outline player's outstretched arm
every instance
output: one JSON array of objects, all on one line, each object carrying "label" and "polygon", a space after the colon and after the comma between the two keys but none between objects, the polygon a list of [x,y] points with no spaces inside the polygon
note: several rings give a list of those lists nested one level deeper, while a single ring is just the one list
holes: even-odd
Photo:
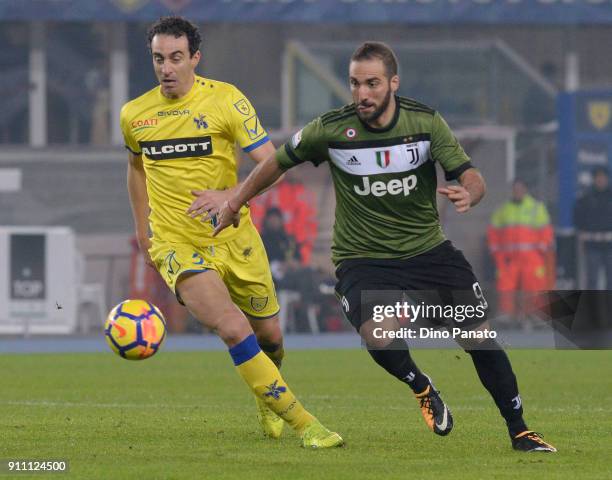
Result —
[{"label": "player's outstretched arm", "polygon": [[486,191],[485,181],[479,171],[475,168],[469,168],[462,173],[458,178],[460,185],[451,185],[437,189],[438,193],[446,196],[454,205],[458,213],[462,213],[466,212],[472,207],[479,203]]},{"label": "player's outstretched arm", "polygon": [[[265,161],[269,158],[274,156],[276,149],[271,141],[269,141],[258,148],[252,151],[248,154],[251,159],[257,164],[259,164]],[[284,171],[275,181],[257,193],[255,196],[259,195],[263,193],[276,185],[281,182],[284,177]],[[240,183],[235,190],[237,191],[241,185]]]},{"label": "player's outstretched arm", "polygon": [[127,185],[130,203],[134,221],[136,238],[140,249],[143,253],[148,264],[154,266],[148,253],[150,245],[148,225],[149,206],[148,205],[148,196],[146,188],[146,176],[141,155],[137,155],[131,152],[128,157],[127,180]]},{"label": "player's outstretched arm", "polygon": [[[201,215],[201,221],[205,222],[214,216],[218,214],[224,202],[230,199],[235,192],[239,189],[240,183],[226,190],[194,190],[190,192],[195,198],[186,212],[190,217],[195,218]],[[273,143],[269,141],[248,153],[249,157],[257,164],[261,163],[274,154],[275,150]],[[270,186],[273,186],[281,181],[282,175],[278,180]]]},{"label": "player's outstretched arm", "polygon": [[218,223],[214,231],[213,236],[215,236],[230,225],[238,226],[240,219],[239,211],[241,206],[270,186],[280,178],[284,173],[276,160],[275,155],[270,155],[266,160],[258,164],[228,201],[223,204],[218,216]]}]

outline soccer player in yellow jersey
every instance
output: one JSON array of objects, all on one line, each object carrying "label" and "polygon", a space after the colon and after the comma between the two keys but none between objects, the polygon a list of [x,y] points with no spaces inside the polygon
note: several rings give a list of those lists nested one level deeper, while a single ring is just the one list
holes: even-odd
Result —
[{"label": "soccer player in yellow jersey", "polygon": [[165,17],[150,27],[148,38],[154,69],[160,85],[126,104],[121,111],[121,125],[129,155],[127,184],[139,245],[170,288],[200,322],[217,333],[227,346],[238,372],[255,395],[259,419],[266,435],[275,438],[280,436],[284,419],[301,437],[303,446],[324,448],[343,445],[342,437],[326,428],[302,406],[282,378],[278,369],[283,357],[282,337],[277,316],[279,309],[264,247],[246,208],[242,208],[240,228],[227,230],[217,237],[212,236],[218,210],[237,185],[236,144],[257,163],[273,154],[274,149],[251,104],[237,88],[232,85],[194,75],[201,56],[199,32],[193,24],[180,17]]}]

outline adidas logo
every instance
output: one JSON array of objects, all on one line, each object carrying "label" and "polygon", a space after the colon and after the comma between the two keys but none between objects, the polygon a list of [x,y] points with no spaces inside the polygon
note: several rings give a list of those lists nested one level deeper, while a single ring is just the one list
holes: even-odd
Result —
[{"label": "adidas logo", "polygon": [[361,165],[361,163],[353,154],[347,161],[347,165]]}]

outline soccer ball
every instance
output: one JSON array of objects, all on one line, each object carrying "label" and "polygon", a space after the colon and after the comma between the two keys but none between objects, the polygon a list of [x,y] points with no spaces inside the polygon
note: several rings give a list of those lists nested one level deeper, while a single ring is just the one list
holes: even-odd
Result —
[{"label": "soccer ball", "polygon": [[110,312],[105,323],[104,333],[106,340],[110,347],[115,353],[128,360],[141,360],[152,356],[158,351],[166,335],[166,321],[158,308],[147,301],[130,299],[122,302],[115,306]]}]

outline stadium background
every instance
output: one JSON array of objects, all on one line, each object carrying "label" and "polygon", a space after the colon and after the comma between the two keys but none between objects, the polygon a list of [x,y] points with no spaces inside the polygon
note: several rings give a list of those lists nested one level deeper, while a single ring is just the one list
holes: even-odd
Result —
[{"label": "stadium background", "polygon": [[[101,319],[112,305],[130,295],[136,285],[133,263],[131,217],[125,184],[126,157],[118,127],[118,111],[123,102],[156,85],[144,39],[145,27],[161,15],[175,12],[197,21],[205,37],[202,74],[236,84],[247,94],[278,144],[314,115],[346,102],[347,57],[361,40],[386,40],[401,56],[402,92],[441,110],[490,184],[486,199],[468,215],[459,216],[442,201],[441,213],[447,234],[467,253],[492,300],[493,273],[484,238],[490,214],[509,194],[508,180],[517,174],[527,179],[536,197],[544,201],[552,214],[557,240],[557,288],[581,287],[580,250],[574,243],[570,212],[576,193],[590,184],[593,166],[610,164],[612,64],[608,59],[612,36],[612,2],[601,0],[0,0],[0,144],[0,478],[6,473],[6,459],[62,459],[70,462],[69,478],[206,478],[377,479],[384,478],[609,480],[612,373],[609,351],[566,351],[536,341],[542,332],[505,332],[502,339],[518,377],[529,426],[542,432],[560,451],[552,456],[512,452],[505,428],[489,395],[481,386],[468,355],[458,349],[413,349],[414,358],[437,382],[457,421],[451,435],[442,439],[427,431],[408,389],[368,360],[354,332],[294,336],[293,329],[312,330],[308,309],[288,329],[283,374],[305,405],[346,440],[348,447],[331,451],[303,452],[291,431],[276,441],[262,438],[249,393],[233,370],[223,344],[212,335],[204,335],[190,322],[194,335],[169,335],[161,353],[144,362],[126,362],[110,352],[100,333]],[[310,209],[304,215],[316,224],[310,264],[328,272],[333,193],[327,168],[302,167],[290,173],[292,185],[303,183]],[[322,320],[340,314],[329,290],[311,312],[320,327],[339,326]],[[516,350],[518,344],[545,348]],[[166,317],[176,318],[171,306]]]},{"label": "stadium background", "polygon": [[[612,44],[612,6],[609,2],[481,1],[265,1],[113,0],[66,1],[1,0],[0,5],[0,84],[3,94],[3,113],[0,119],[0,226],[33,226],[38,233],[48,227],[67,226],[75,236],[75,256],[66,253],[71,242],[58,239],[58,253],[46,248],[46,256],[67,257],[43,278],[48,284],[41,311],[22,306],[15,316],[7,306],[11,280],[8,241],[0,242],[1,326],[5,333],[35,332],[37,324],[58,322],[66,325],[65,333],[96,331],[105,310],[135,291],[147,292],[149,279],[139,277],[131,243],[132,223],[125,183],[125,156],[117,119],[121,104],[156,85],[144,38],[147,25],[163,14],[178,13],[198,22],[205,40],[200,74],[236,84],[251,100],[277,145],[315,115],[347,102],[346,74],[349,55],[359,42],[369,39],[385,40],[397,51],[401,65],[401,93],[422,101],[443,112],[490,186],[485,201],[466,216],[458,216],[444,201],[439,204],[446,234],[468,255],[487,292],[493,289],[493,266],[486,247],[485,232],[492,211],[509,196],[509,180],[516,175],[527,179],[534,195],[547,204],[557,236],[557,287],[569,288],[581,285],[568,213],[577,191],[591,183],[590,168],[610,164],[610,96],[612,63],[607,62],[607,45]],[[333,271],[329,258],[334,196],[328,169],[305,166],[289,173],[289,181],[303,185],[311,223],[306,266],[319,270],[329,283]],[[313,330],[313,319],[322,330],[348,328],[332,318],[339,315],[329,289],[317,298],[329,307],[322,320],[319,305],[312,311],[291,296],[285,298],[293,310],[289,329]],[[74,299],[51,298],[52,284],[74,290]],[[603,107],[603,126],[589,114],[591,96]],[[178,330],[198,328],[190,321],[172,326]],[[590,101],[558,103],[559,98],[585,98]],[[243,161],[242,178],[252,166]],[[55,302],[69,306],[58,314]]]}]

